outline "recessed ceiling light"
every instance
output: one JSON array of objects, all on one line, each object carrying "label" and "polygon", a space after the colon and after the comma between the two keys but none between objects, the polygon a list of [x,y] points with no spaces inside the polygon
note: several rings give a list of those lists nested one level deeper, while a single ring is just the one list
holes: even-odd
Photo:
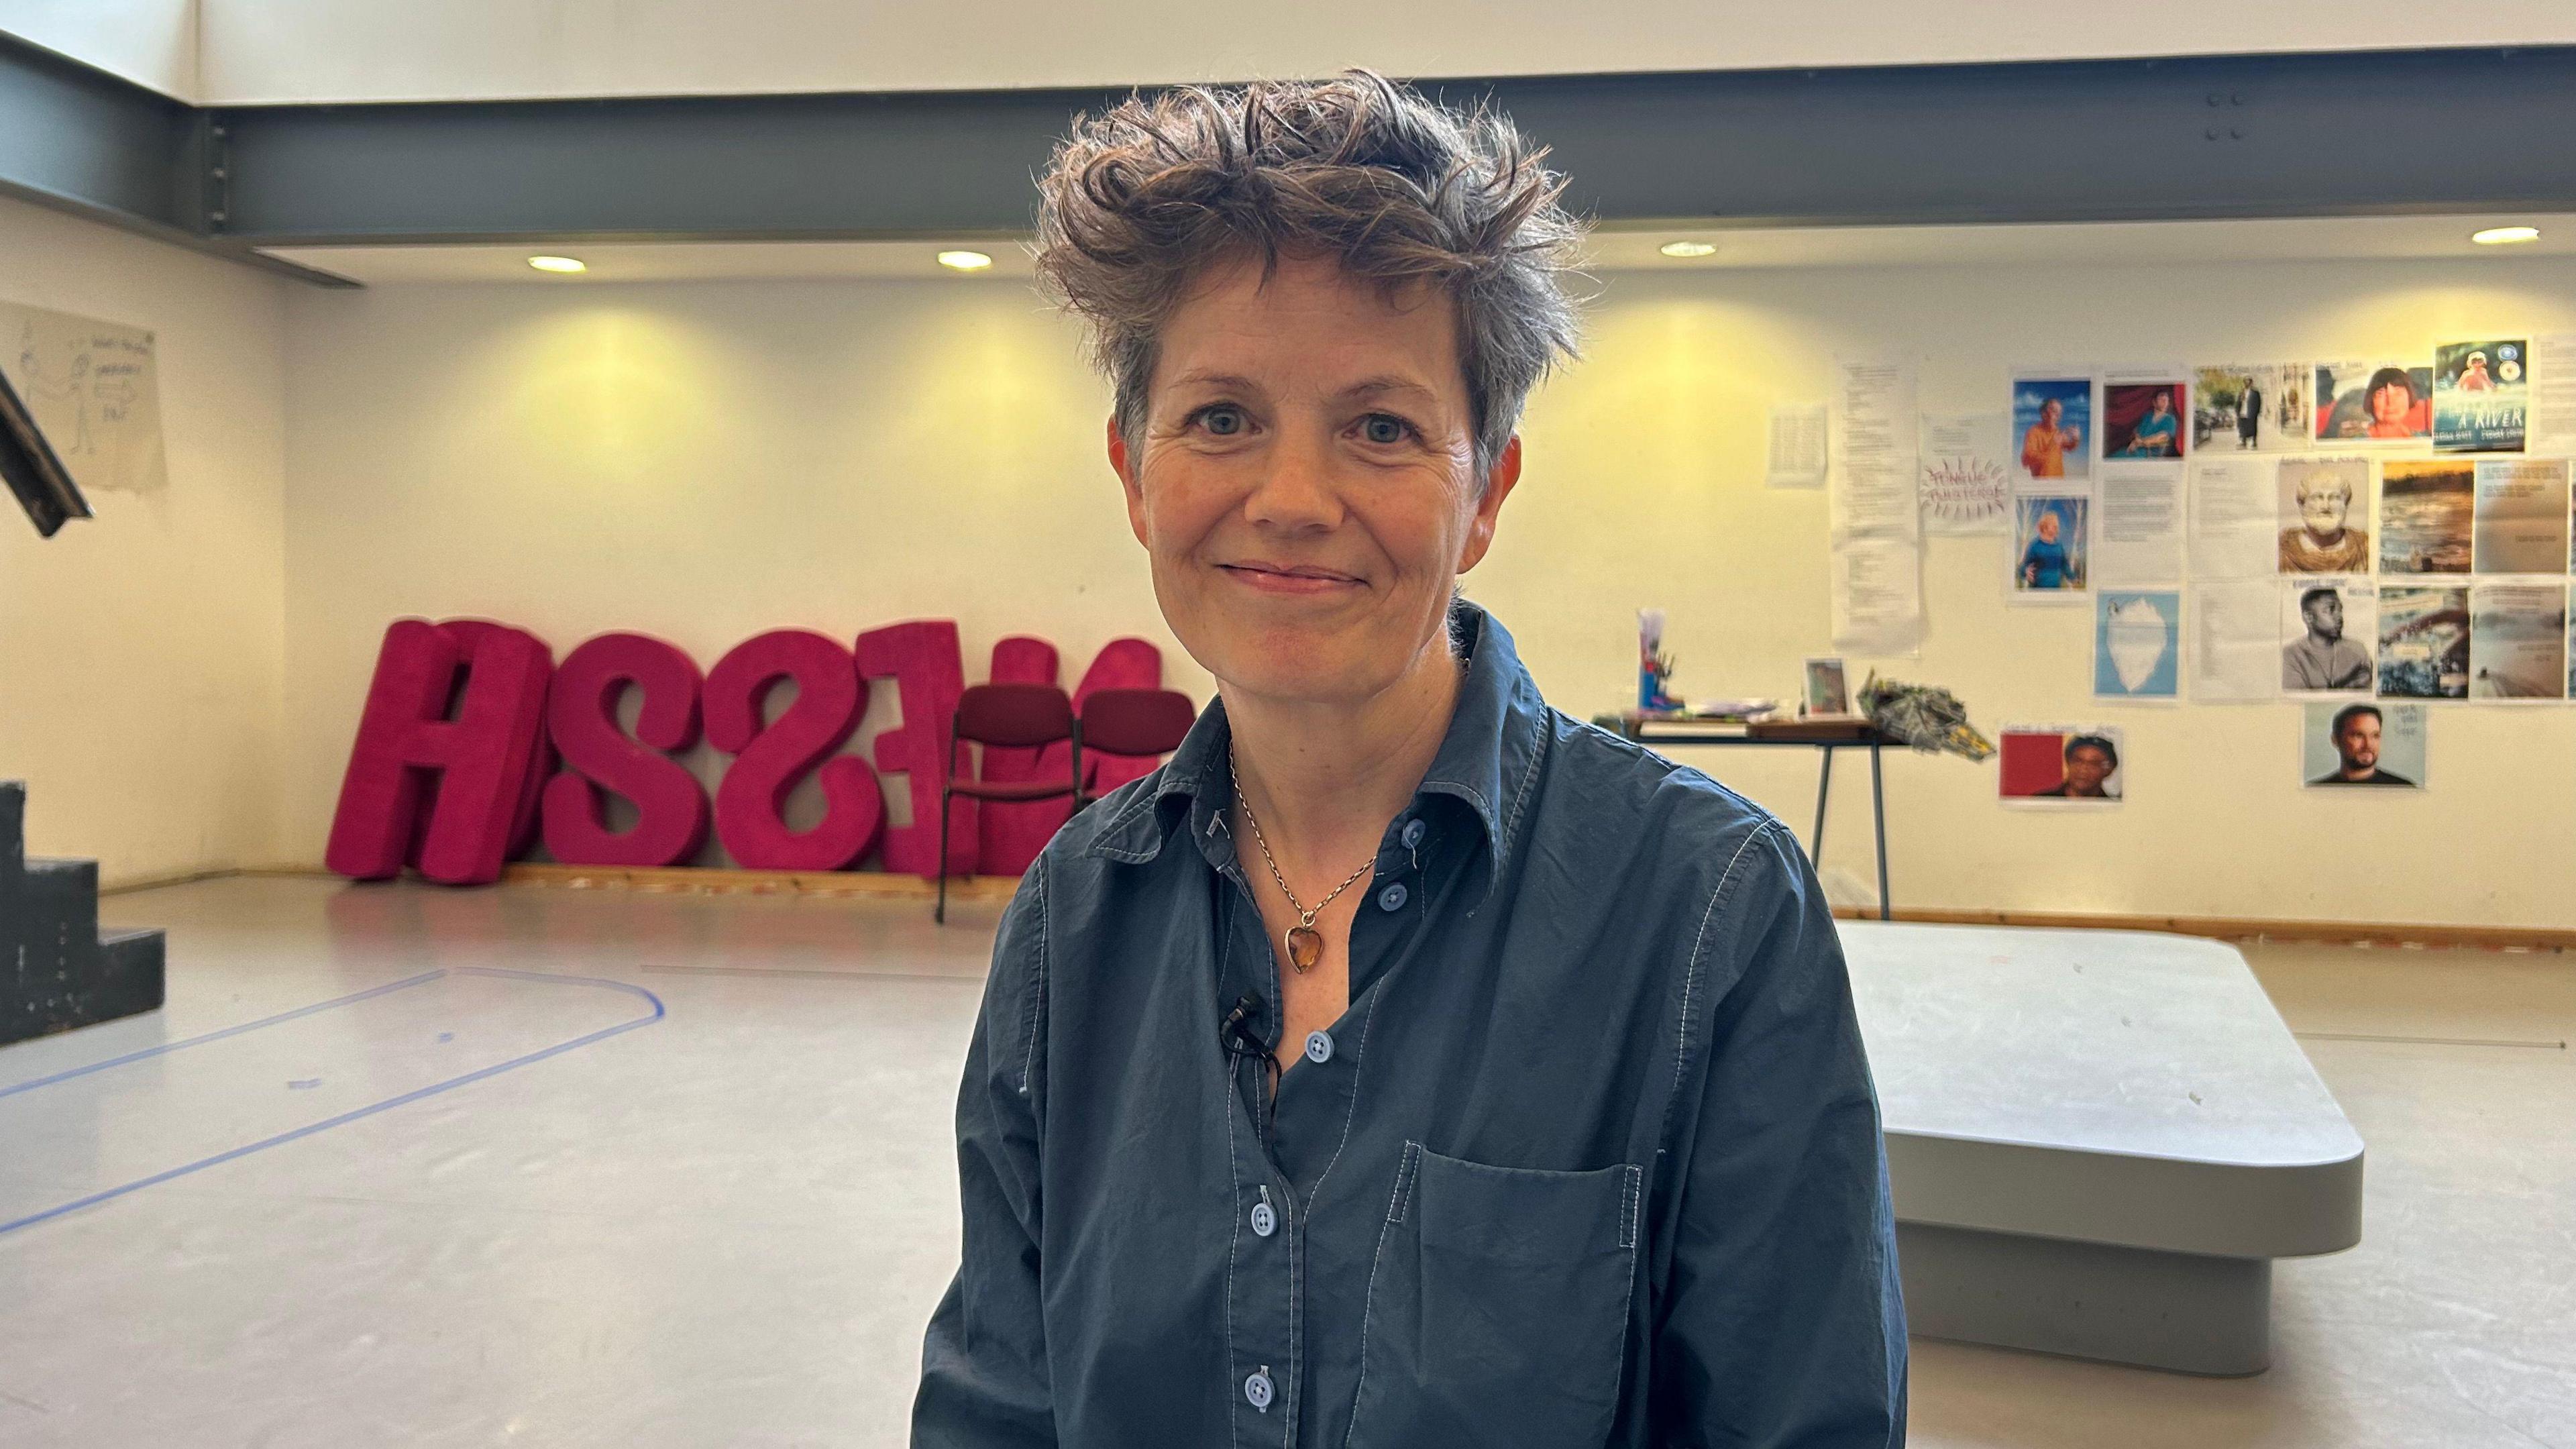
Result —
[{"label": "recessed ceiling light", "polygon": [[1700,241],[1674,240],[1663,244],[1659,249],[1662,255],[1678,259],[1698,258],[1713,255],[1719,249],[1713,244]]},{"label": "recessed ceiling light", "polygon": [[2503,245],[2525,243],[2537,240],[2541,234],[2537,228],[2529,226],[2506,226],[2481,230],[2472,234],[2471,241],[2483,245]]},{"label": "recessed ceiling light", "polygon": [[551,255],[539,255],[528,257],[528,265],[539,271],[558,274],[578,274],[587,271],[586,263],[577,258]]},{"label": "recessed ceiling light", "polygon": [[971,250],[947,250],[939,253],[937,259],[940,265],[960,272],[973,272],[983,270],[993,266],[993,258],[987,254]]}]

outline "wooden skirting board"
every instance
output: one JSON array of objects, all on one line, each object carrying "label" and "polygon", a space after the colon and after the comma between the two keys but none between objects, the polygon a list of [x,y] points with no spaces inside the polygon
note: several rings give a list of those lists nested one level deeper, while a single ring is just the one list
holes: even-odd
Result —
[{"label": "wooden skirting board", "polygon": [[[2040,928],[2166,932],[2235,942],[2254,941],[2434,948],[2470,947],[2501,950],[2576,950],[2576,929],[2502,928],[2379,922],[2339,922],[2253,918],[2199,917],[2015,911],[1899,908],[1892,913],[1896,921],[1939,924],[1995,925]],[[1844,919],[1876,919],[1875,909],[1839,908],[1834,913]]]},{"label": "wooden skirting board", "polygon": [[[2462,947],[2523,951],[2576,951],[2576,929],[2481,927],[2429,924],[1991,910],[1900,908],[1893,915],[1900,922],[2162,932],[2225,940],[2387,946],[2428,949]],[[506,867],[504,883],[578,889],[624,889],[650,892],[930,899],[934,883],[915,876],[877,871],[787,872],[691,867],[649,868],[581,866],[527,861]],[[196,872],[174,877],[126,882],[101,890],[104,895],[227,876],[327,876],[320,867],[271,865]],[[1018,889],[1017,876],[951,877],[951,898],[1006,900]],[[1875,910],[1839,907],[1834,914],[1845,919],[1875,919]]]}]

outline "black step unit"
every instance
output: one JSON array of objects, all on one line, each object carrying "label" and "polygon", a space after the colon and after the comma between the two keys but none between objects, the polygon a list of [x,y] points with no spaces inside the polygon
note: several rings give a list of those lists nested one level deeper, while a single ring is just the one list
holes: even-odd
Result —
[{"label": "black step unit", "polygon": [[97,869],[94,861],[27,859],[22,845],[26,787],[20,782],[0,782],[0,1045],[154,1010],[164,1004],[166,939],[159,930],[99,931]]}]

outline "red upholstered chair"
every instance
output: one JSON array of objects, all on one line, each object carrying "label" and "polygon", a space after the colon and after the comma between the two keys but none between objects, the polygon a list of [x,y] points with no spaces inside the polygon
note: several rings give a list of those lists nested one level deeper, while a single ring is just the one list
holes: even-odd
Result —
[{"label": "red upholstered chair", "polygon": [[[1187,695],[1167,689],[1124,688],[1095,690],[1085,701],[1079,722],[1083,745],[1096,754],[1160,758],[1176,750],[1196,720],[1197,708]],[[1098,797],[1077,792],[1077,811]]]},{"label": "red upholstered chair", "polygon": [[[951,799],[957,796],[985,800],[1020,802],[1078,795],[1082,769],[1080,729],[1067,694],[1056,686],[1025,683],[1003,683],[973,686],[962,691],[952,718],[941,807],[938,894],[933,920],[944,923]],[[959,770],[959,746],[965,742],[1016,748],[1036,748],[1062,740],[1071,743],[1071,776],[1063,781],[1025,780],[987,782]]]}]

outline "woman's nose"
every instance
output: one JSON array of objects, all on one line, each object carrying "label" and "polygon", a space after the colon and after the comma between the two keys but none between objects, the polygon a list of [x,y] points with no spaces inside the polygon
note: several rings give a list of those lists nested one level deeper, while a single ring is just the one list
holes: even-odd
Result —
[{"label": "woman's nose", "polygon": [[1287,529],[1328,529],[1339,524],[1345,511],[1334,482],[1329,448],[1295,436],[1284,436],[1267,453],[1244,507],[1247,519],[1253,523]]}]

